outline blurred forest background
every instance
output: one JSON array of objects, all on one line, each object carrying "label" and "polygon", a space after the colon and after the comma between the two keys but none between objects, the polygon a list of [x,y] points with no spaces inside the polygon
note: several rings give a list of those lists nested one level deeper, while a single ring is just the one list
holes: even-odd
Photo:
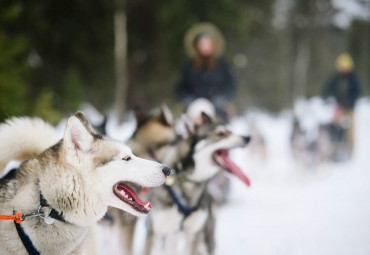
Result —
[{"label": "blurred forest background", "polygon": [[13,115],[37,115],[55,123],[63,116],[78,109],[83,102],[90,102],[102,112],[106,112],[114,106],[116,95],[115,70],[115,25],[114,18],[117,8],[121,7],[127,18],[127,31],[128,45],[127,60],[128,74],[127,109],[138,107],[145,109],[165,102],[172,106],[178,104],[174,94],[174,86],[181,66],[187,58],[183,45],[183,37],[189,27],[199,22],[211,22],[218,26],[223,33],[227,42],[225,56],[232,66],[238,81],[238,92],[234,102],[239,112],[249,107],[256,107],[275,112],[291,106],[296,98],[320,95],[323,87],[335,70],[335,58],[342,52],[349,52],[354,58],[356,72],[362,84],[364,96],[370,94],[370,0],[165,0],[103,0],[48,1],[44,0],[0,0],[0,120]]}]

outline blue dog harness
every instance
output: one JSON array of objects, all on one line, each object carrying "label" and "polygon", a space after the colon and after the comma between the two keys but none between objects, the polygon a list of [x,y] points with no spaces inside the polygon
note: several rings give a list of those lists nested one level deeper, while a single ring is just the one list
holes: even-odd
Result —
[{"label": "blue dog harness", "polygon": [[21,225],[20,223],[16,223],[14,220],[14,222],[18,235],[22,242],[29,255],[40,255],[40,254],[34,246],[28,235],[24,232],[24,230]]},{"label": "blue dog harness", "polygon": [[205,196],[206,190],[205,188],[200,197],[195,205],[190,207],[190,206],[185,205],[182,203],[181,202],[179,198],[176,194],[174,190],[171,186],[164,184],[165,187],[172,199],[177,206],[179,211],[184,215],[184,218],[186,218],[199,208],[200,204]]}]

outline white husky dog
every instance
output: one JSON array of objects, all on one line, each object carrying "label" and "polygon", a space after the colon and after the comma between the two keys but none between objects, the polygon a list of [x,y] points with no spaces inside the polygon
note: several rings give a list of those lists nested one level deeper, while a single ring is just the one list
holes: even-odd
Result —
[{"label": "white husky dog", "polygon": [[152,208],[150,202],[143,202],[129,185],[136,185],[151,187],[163,184],[170,172],[169,168],[161,164],[134,156],[127,146],[117,141],[109,140],[97,135],[82,113],[78,112],[68,120],[63,138],[59,141],[54,132],[53,127],[39,119],[23,118],[13,118],[0,126],[0,171],[11,160],[25,161],[21,164],[18,170],[13,170],[0,180],[0,215],[11,215],[19,211],[22,215],[21,224],[10,221],[0,221],[0,254],[79,254],[83,253],[88,228],[104,216],[109,205],[118,208],[138,216],[147,215]]}]

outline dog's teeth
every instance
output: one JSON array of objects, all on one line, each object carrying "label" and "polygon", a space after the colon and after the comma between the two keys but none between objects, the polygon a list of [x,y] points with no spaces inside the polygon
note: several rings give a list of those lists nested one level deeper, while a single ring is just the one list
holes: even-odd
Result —
[{"label": "dog's teeth", "polygon": [[224,160],[220,157],[216,157],[216,161],[220,164],[224,164]]},{"label": "dog's teeth", "polygon": [[146,203],[144,207],[147,209],[149,209],[150,203],[151,202],[147,202],[147,205]]},{"label": "dog's teeth", "polygon": [[128,195],[124,195],[125,198],[128,199]]},{"label": "dog's teeth", "polygon": [[225,164],[225,161],[221,158],[220,157],[220,162],[221,164]]},{"label": "dog's teeth", "polygon": [[129,201],[132,201],[132,198],[129,198]]},{"label": "dog's teeth", "polygon": [[124,196],[125,194],[126,193],[122,190],[121,189],[120,194]]}]

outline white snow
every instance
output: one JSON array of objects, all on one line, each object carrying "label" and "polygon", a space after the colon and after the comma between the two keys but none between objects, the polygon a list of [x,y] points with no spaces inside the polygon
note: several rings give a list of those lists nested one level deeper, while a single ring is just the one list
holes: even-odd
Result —
[{"label": "white snow", "polygon": [[[239,151],[234,153],[234,158],[252,178],[252,187],[248,189],[237,180],[232,179],[232,189],[230,203],[218,211],[216,238],[217,238],[217,254],[269,254],[273,255],[296,254],[302,255],[307,254],[370,254],[370,187],[368,183],[370,162],[368,150],[370,143],[370,136],[368,132],[370,125],[370,104],[368,100],[364,99],[358,103],[355,116],[356,130],[354,159],[349,163],[320,165],[316,170],[300,169],[296,168],[287,150],[288,144],[286,133],[287,129],[287,118],[283,115],[276,118],[260,115],[260,120],[265,122],[265,126],[269,131],[265,133],[269,157],[267,162],[259,163],[257,170],[256,160],[248,157],[248,151]],[[236,123],[232,127],[241,127],[240,123]]]},{"label": "white snow", "polygon": [[[330,0],[331,4],[336,11],[331,21],[334,25],[340,28],[347,29],[351,24],[352,20],[359,19],[369,21],[370,19],[370,0]],[[289,13],[292,9],[297,1],[291,0],[276,0],[273,9],[273,16],[272,23],[274,27],[278,29],[282,29],[286,27],[289,20]],[[319,9],[319,5],[326,5],[325,2],[327,1],[317,1],[317,6]]]},{"label": "white snow", "polygon": [[338,27],[345,28],[349,27],[353,19],[358,18],[356,19],[361,19],[369,21],[370,19],[370,1],[368,0],[361,1],[357,0],[332,0],[333,7],[334,6],[338,11],[335,16],[334,14],[333,20],[334,24],[338,26]]}]

